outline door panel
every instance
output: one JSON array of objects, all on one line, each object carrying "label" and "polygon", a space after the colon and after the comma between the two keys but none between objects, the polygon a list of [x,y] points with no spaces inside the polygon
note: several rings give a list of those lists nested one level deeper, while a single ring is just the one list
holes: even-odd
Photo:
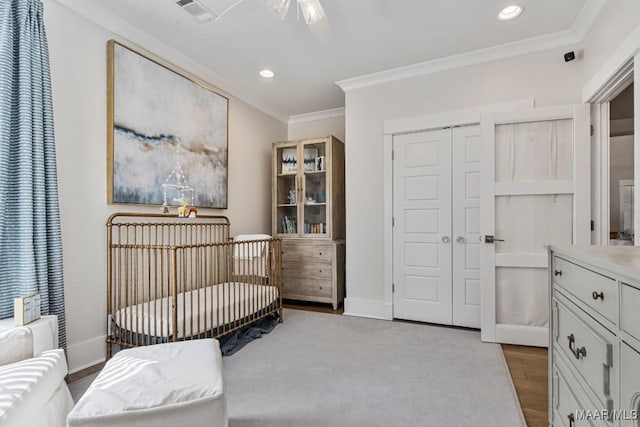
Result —
[{"label": "door panel", "polygon": [[520,268],[498,267],[496,270],[496,288],[497,306],[496,320],[498,324],[515,324],[527,326],[548,326],[548,274],[545,268]]},{"label": "door panel", "polygon": [[404,319],[446,324],[451,324],[452,313],[451,298],[451,130],[438,130],[394,137],[393,143],[395,156],[393,178],[394,209],[394,317]]},{"label": "door panel", "polygon": [[[587,105],[578,105],[537,109],[507,113],[491,113],[483,115],[481,125],[482,140],[481,229],[484,236],[494,236],[495,241],[485,239],[481,246],[482,312],[482,337],[484,341],[543,346],[547,345],[546,335],[539,332],[547,326],[549,300],[546,244],[583,244],[589,242],[590,203],[589,198],[589,109]],[[503,332],[514,326],[520,328],[517,336]]]},{"label": "door panel", "polygon": [[452,235],[453,265],[453,282],[452,286],[453,318],[453,325],[480,328],[480,165],[481,149],[480,126],[474,126],[453,128],[452,180],[453,184],[453,231]]},{"label": "door panel", "polygon": [[573,180],[573,119],[559,119],[539,121],[497,124],[495,130],[495,173],[496,183],[507,182],[525,182],[551,180]]},{"label": "door panel", "polygon": [[573,241],[573,195],[567,194],[538,195],[495,196],[495,235],[505,242],[495,242],[495,253],[545,253],[545,245],[553,244],[560,245],[571,245]]}]

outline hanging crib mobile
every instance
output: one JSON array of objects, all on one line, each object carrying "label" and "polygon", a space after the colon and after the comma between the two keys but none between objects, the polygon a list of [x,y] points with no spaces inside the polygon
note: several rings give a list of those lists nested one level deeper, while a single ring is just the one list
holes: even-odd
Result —
[{"label": "hanging crib mobile", "polygon": [[162,212],[168,215],[169,211],[168,195],[172,204],[178,205],[185,209],[194,198],[194,189],[190,186],[189,186],[181,166],[181,146],[178,139],[176,146],[176,163],[174,167],[167,177],[162,185],[163,189],[163,201]]}]

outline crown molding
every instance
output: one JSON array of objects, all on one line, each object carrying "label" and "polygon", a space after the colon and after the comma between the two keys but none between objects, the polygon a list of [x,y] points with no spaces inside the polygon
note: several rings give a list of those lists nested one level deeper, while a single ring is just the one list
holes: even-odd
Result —
[{"label": "crown molding", "polygon": [[288,122],[289,125],[302,123],[314,121],[323,120],[334,118],[345,117],[345,107],[341,107],[337,108],[314,112],[290,116]]},{"label": "crown molding", "polygon": [[459,54],[383,71],[364,75],[334,82],[345,92],[357,89],[449,70],[542,51],[580,43],[599,15],[607,0],[588,0],[576,19],[571,29],[559,32]]},{"label": "crown molding", "polygon": [[618,47],[613,53],[597,71],[590,81],[583,87],[582,98],[583,102],[588,103],[593,103],[609,101],[623,90],[629,82],[633,80],[634,64],[634,57],[640,53],[640,26],[639,24]]},{"label": "crown molding", "polygon": [[591,28],[600,14],[607,1],[608,0],[588,0],[576,19],[572,27],[572,30],[581,41],[584,39],[587,33]]},{"label": "crown molding", "polygon": [[551,49],[577,43],[580,41],[572,30],[565,31],[505,44],[432,60],[348,79],[337,81],[337,85],[346,92],[356,89],[420,76],[507,58]]},{"label": "crown molding", "polygon": [[127,42],[140,47],[155,56],[160,57],[196,78],[209,84],[222,92],[247,104],[284,123],[288,122],[289,116],[286,112],[278,110],[262,100],[255,97],[221,77],[210,69],[185,55],[179,51],[138,28],[132,24],[92,1],[80,0],[51,0],[92,22]]}]

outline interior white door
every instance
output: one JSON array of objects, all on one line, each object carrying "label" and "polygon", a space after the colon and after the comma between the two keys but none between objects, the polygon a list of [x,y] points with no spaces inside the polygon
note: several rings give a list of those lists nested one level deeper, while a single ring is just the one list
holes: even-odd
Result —
[{"label": "interior white door", "polygon": [[480,328],[480,310],[481,296],[480,273],[480,183],[481,141],[480,126],[466,126],[454,128],[452,137],[453,153],[452,159],[453,171],[452,177],[453,187],[452,195],[453,199],[453,210],[452,214],[453,226],[452,240],[453,260],[453,281],[452,285],[453,325],[476,328]]},{"label": "interior white door", "polygon": [[489,113],[482,116],[481,229],[483,236],[481,247],[482,318],[481,335],[483,341],[540,346],[548,346],[548,258],[545,245],[590,244],[590,166],[589,105],[579,105],[537,109],[507,113]]},{"label": "interior white door", "polygon": [[393,271],[395,288],[394,295],[394,317],[404,319],[445,324],[451,324],[452,319],[451,220],[451,129],[446,129],[396,136],[393,141],[394,158],[393,183],[394,235],[393,240],[394,266]]}]

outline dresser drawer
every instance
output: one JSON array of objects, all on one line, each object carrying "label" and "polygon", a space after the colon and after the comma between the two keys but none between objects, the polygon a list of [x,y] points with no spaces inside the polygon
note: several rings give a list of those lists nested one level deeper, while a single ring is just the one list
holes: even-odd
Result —
[{"label": "dresser drawer", "polygon": [[614,323],[616,322],[617,304],[617,283],[615,280],[592,271],[559,257],[554,257],[553,268],[554,282],[577,297],[583,302]]},{"label": "dresser drawer", "polygon": [[310,244],[307,242],[291,242],[283,239],[282,246],[282,256],[283,264],[293,261],[330,262],[332,261],[332,244]]},{"label": "dresser drawer", "polygon": [[624,331],[640,340],[640,290],[636,289],[636,288],[623,283],[621,287],[621,327]]},{"label": "dresser drawer", "polygon": [[615,384],[614,353],[616,337],[592,319],[588,321],[588,315],[570,303],[565,304],[554,297],[553,306],[554,328],[554,352],[562,353],[567,361],[575,367],[578,372],[601,403],[603,409],[612,410],[614,405],[613,397],[616,389]]},{"label": "dresser drawer", "polygon": [[638,424],[637,420],[640,415],[640,368],[640,354],[625,343],[621,343],[621,370],[624,374],[621,377],[621,386],[620,407],[623,411],[621,419],[621,427],[636,427]]},{"label": "dresser drawer", "polygon": [[323,279],[331,279],[332,275],[332,266],[330,263],[308,262],[288,262],[283,264],[283,278],[300,278]]},{"label": "dresser drawer", "polygon": [[283,277],[283,297],[295,299],[302,297],[313,297],[330,298],[333,296],[332,289],[332,284],[330,280],[322,280],[310,278]]},{"label": "dresser drawer", "polygon": [[553,427],[572,427],[585,426],[596,427],[594,420],[582,419],[581,415],[586,408],[580,402],[588,401],[584,395],[576,396],[576,394],[580,394],[580,388],[576,385],[570,386],[566,378],[561,372],[565,370],[559,368],[554,365],[553,368],[553,384],[552,382],[554,401],[553,399],[552,417]]}]

